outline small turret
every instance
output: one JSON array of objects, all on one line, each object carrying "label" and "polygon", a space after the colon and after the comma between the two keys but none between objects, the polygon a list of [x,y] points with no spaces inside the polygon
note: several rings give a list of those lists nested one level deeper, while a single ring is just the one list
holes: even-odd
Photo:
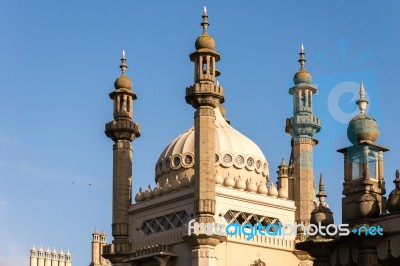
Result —
[{"label": "small turret", "polygon": [[71,255],[69,249],[68,249],[66,254],[65,257],[65,266],[71,266],[72,264]]},{"label": "small turret", "polygon": [[285,162],[284,158],[283,157],[281,163],[278,167],[278,172],[277,170],[278,178],[278,191],[282,189],[282,188],[286,188],[287,191],[289,187],[288,180],[288,167]]},{"label": "small turret", "polygon": [[51,252],[49,248],[48,246],[45,252],[45,257],[44,266],[51,266]]},{"label": "small turret", "polygon": [[326,204],[325,199],[327,196],[324,189],[324,179],[322,173],[320,176],[319,189],[319,191],[316,196],[319,200],[319,202],[317,205],[311,213],[310,223],[316,225],[320,223],[324,226],[327,226],[334,223],[334,220],[333,213]]},{"label": "small turret", "polygon": [[38,266],[44,266],[44,260],[45,258],[44,253],[44,249],[43,251],[42,245],[38,251]]},{"label": "small turret", "polygon": [[30,266],[37,266],[38,254],[36,249],[34,245],[33,245],[31,250],[30,251]]},{"label": "small turret", "polygon": [[395,175],[396,177],[393,182],[394,184],[395,182],[395,189],[391,192],[387,201],[387,208],[390,213],[391,211],[391,213],[400,211],[400,173],[397,169]]}]

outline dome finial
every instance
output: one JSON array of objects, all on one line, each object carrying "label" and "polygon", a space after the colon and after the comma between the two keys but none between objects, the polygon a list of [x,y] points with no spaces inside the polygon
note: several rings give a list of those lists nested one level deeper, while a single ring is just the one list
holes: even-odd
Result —
[{"label": "dome finial", "polygon": [[360,99],[355,103],[359,106],[360,112],[361,113],[365,113],[365,111],[366,107],[369,102],[365,97],[365,90],[364,85],[362,80],[360,83],[360,87],[359,91]]},{"label": "dome finial", "polygon": [[125,51],[123,49],[122,51],[121,63],[120,67],[122,71],[122,74],[125,74],[127,68],[126,61]]},{"label": "dome finial", "polygon": [[327,195],[324,190],[324,178],[321,172],[320,176],[319,187],[319,193],[316,195],[319,199],[319,205],[325,205],[326,203],[325,204],[325,199],[327,196]]},{"label": "dome finial", "polygon": [[203,18],[203,23],[202,21],[201,25],[203,28],[203,34],[207,34],[207,28],[209,25],[208,21],[207,20],[208,18],[206,6],[204,6],[202,18]]},{"label": "dome finial", "polygon": [[395,177],[396,176],[395,180],[392,182],[395,183],[396,189],[400,189],[400,173],[398,169],[396,171]]},{"label": "dome finial", "polygon": [[305,61],[306,63],[304,46],[303,43],[300,48],[300,52],[299,54],[300,56],[298,61],[300,64],[300,68],[298,72],[295,75],[293,79],[295,85],[297,85],[301,83],[311,84],[312,78],[310,74],[305,68]]},{"label": "dome finial", "polygon": [[299,52],[300,57],[298,61],[300,64],[300,70],[304,70],[304,65],[306,61],[305,57],[304,46],[302,43],[301,45],[300,54]]}]

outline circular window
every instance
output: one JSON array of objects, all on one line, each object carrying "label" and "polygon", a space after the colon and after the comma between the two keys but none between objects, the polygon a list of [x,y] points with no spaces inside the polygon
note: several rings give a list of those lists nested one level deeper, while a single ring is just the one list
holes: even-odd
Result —
[{"label": "circular window", "polygon": [[232,156],[229,154],[225,154],[223,158],[224,163],[231,163],[232,161]]},{"label": "circular window", "polygon": [[215,154],[215,162],[218,163],[219,161],[219,155],[217,154]]},{"label": "circular window", "polygon": [[250,157],[248,158],[247,159],[247,164],[250,168],[251,167],[254,165],[254,159]]},{"label": "circular window", "polygon": [[256,164],[256,168],[259,169],[261,169],[262,165],[261,161],[259,160],[257,160]]},{"label": "circular window", "polygon": [[190,164],[193,162],[193,159],[191,155],[186,155],[185,158],[185,164],[189,165]]},{"label": "circular window", "polygon": [[268,173],[268,166],[265,162],[263,165],[263,174],[267,175]]},{"label": "circular window", "polygon": [[171,161],[168,157],[165,161],[165,165],[167,170],[170,169],[171,163]]},{"label": "circular window", "polygon": [[180,165],[181,160],[179,156],[175,156],[177,157],[174,157],[173,162],[174,166],[176,167]]},{"label": "circular window", "polygon": [[237,157],[236,155],[235,162],[236,164],[240,165],[244,164],[244,157],[242,155],[238,155]]}]

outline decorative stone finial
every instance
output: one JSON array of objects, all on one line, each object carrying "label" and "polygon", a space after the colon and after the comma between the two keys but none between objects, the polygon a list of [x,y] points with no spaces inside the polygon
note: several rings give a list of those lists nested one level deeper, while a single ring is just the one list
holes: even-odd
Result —
[{"label": "decorative stone finial", "polygon": [[306,61],[305,57],[304,46],[305,45],[301,45],[300,50],[300,54],[299,52],[300,57],[298,61],[300,64],[300,69],[295,75],[293,79],[295,85],[302,83],[311,84],[312,78],[309,72],[306,71],[304,66]]},{"label": "decorative stone finial", "polygon": [[300,65],[300,70],[304,70],[304,65],[306,61],[305,57],[304,46],[302,43],[301,45],[300,54],[299,52],[300,57],[298,61],[299,61]]},{"label": "decorative stone finial", "polygon": [[208,21],[207,20],[208,18],[206,6],[204,6],[202,18],[203,18],[203,23],[202,21],[201,25],[203,28],[203,34],[207,34],[207,28],[209,25]]},{"label": "decorative stone finial", "polygon": [[[120,89],[122,88],[130,90],[132,89],[132,82],[126,75],[127,64],[126,63],[126,55],[124,49],[122,52],[120,68],[122,73],[121,73],[120,77],[118,77],[114,83],[115,90],[116,89]],[[133,98],[136,99],[136,96]]]},{"label": "decorative stone finial", "polygon": [[327,196],[327,195],[324,190],[324,178],[321,172],[320,176],[319,187],[319,193],[317,193],[316,197],[320,198],[319,199],[319,205],[323,205],[324,206],[326,205],[325,200],[325,199]]},{"label": "decorative stone finial", "polygon": [[400,172],[397,168],[395,176],[396,177],[394,181],[392,182],[394,182],[397,189],[400,189]]},{"label": "decorative stone finial", "polygon": [[387,208],[390,213],[391,211],[391,213],[400,211],[400,173],[398,169],[397,168],[395,175],[396,177],[393,182],[395,183],[395,188],[390,194],[387,200]]},{"label": "decorative stone finial", "polygon": [[125,74],[127,68],[126,61],[125,51],[123,49],[122,51],[121,63],[120,67],[122,71],[123,74]]},{"label": "decorative stone finial", "polygon": [[329,225],[334,223],[333,213],[326,204],[325,199],[327,195],[324,190],[324,178],[321,172],[320,176],[319,187],[319,192],[316,196],[319,198],[319,202],[312,212],[311,211],[310,223],[316,225],[320,223],[325,226]]},{"label": "decorative stone finial", "polygon": [[208,16],[205,8],[202,16],[203,20],[201,23],[202,28],[203,26],[203,31],[201,35],[196,39],[195,46],[196,50],[205,49],[207,49],[214,50],[215,46],[215,42],[213,38],[207,33],[207,29],[209,25],[208,20]]},{"label": "decorative stone finial", "polygon": [[363,186],[365,191],[363,195],[362,194],[356,203],[356,217],[360,219],[370,218],[374,218],[380,215],[380,209],[379,204],[376,198],[370,194],[370,190],[373,183],[370,179],[369,175],[367,172],[363,172],[363,178],[364,180],[361,185]]},{"label": "decorative stone finial", "polygon": [[362,80],[360,84],[360,88],[359,92],[360,98],[356,103],[359,107],[360,112],[361,114],[365,113],[365,108],[366,110],[367,105],[369,102],[365,97],[365,90],[364,85]]}]

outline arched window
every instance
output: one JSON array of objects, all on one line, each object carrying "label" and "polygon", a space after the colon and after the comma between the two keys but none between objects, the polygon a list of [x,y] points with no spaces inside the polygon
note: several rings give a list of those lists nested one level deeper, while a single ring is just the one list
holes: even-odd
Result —
[{"label": "arched window", "polygon": [[378,174],[378,155],[376,152],[372,151],[370,151],[368,155],[368,164],[369,174],[370,178],[375,179],[377,178]]}]

